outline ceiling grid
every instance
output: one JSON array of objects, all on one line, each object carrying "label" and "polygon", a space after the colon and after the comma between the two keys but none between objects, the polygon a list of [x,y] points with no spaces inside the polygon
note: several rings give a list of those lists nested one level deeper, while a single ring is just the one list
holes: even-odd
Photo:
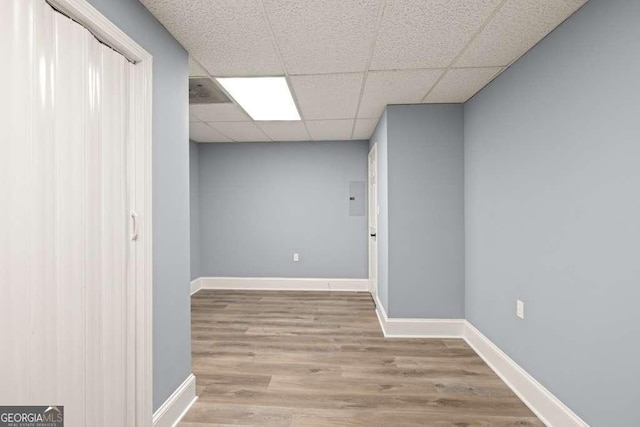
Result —
[{"label": "ceiling grid", "polygon": [[190,53],[189,76],[221,77],[284,76],[302,121],[253,121],[238,104],[190,105],[190,138],[199,142],[332,140],[369,139],[386,104],[464,103],[496,77],[584,4],[586,0],[414,0],[218,0],[194,0],[187,2],[176,0],[140,0]]}]

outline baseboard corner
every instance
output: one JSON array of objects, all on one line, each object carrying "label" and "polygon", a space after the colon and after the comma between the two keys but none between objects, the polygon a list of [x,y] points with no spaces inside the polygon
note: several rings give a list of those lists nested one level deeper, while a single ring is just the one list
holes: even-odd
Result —
[{"label": "baseboard corner", "polygon": [[469,345],[502,380],[532,411],[544,424],[551,427],[555,426],[572,427],[588,427],[587,423],[583,420],[520,366],[468,321],[465,320],[464,339]]},{"label": "baseboard corner", "polygon": [[173,427],[181,420],[198,398],[196,394],[196,377],[191,373],[185,380],[173,393],[153,414],[153,427]]},{"label": "baseboard corner", "polygon": [[464,331],[464,319],[433,319],[427,318],[423,319],[413,318],[389,318],[382,304],[377,295],[374,297],[376,305],[376,314],[384,336],[388,338],[462,338]]},{"label": "baseboard corner", "polygon": [[192,296],[200,290],[202,289],[202,278],[198,277],[200,278],[193,279],[190,283],[190,295]]}]

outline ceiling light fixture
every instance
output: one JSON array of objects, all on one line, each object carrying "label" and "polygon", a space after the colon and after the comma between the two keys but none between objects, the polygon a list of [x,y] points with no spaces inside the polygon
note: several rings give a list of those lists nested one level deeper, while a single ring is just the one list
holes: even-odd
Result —
[{"label": "ceiling light fixture", "polygon": [[300,120],[300,116],[297,109],[286,81],[285,77],[235,77],[231,78],[217,78],[217,80],[224,88],[247,113],[256,121],[289,121]]}]

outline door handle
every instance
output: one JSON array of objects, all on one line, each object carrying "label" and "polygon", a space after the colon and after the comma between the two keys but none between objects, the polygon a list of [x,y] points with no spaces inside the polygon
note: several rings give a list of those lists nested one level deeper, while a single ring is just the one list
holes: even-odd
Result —
[{"label": "door handle", "polygon": [[135,210],[131,210],[130,214],[132,222],[131,227],[131,235],[130,240],[134,241],[137,240],[139,232],[138,230],[139,226],[138,214]]},{"label": "door handle", "polygon": [[377,233],[372,233],[371,232],[370,237],[377,237]]}]

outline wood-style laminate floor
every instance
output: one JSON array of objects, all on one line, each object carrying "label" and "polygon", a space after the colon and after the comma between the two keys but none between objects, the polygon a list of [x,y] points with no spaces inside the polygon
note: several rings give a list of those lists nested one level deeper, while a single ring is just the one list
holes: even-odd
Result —
[{"label": "wood-style laminate floor", "polygon": [[368,293],[342,292],[234,291],[201,290],[192,297],[192,338],[193,372],[196,376],[199,399],[182,419],[181,426],[246,425],[277,426],[521,426],[539,426],[543,425],[462,339],[401,339],[383,338],[374,309],[374,302]]}]

